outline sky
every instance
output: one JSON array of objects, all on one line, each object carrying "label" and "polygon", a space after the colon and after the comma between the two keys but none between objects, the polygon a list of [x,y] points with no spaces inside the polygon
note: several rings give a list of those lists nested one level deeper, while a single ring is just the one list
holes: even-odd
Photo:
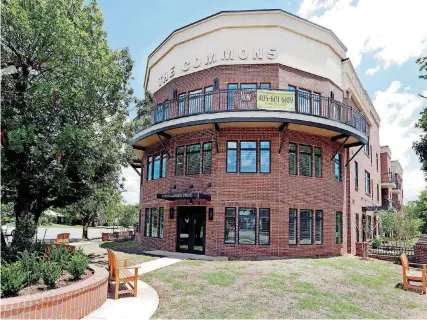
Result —
[{"label": "sky", "polygon": [[[427,187],[419,160],[412,148],[413,142],[419,139],[421,131],[414,126],[422,110],[427,107],[427,100],[417,96],[421,94],[427,97],[427,81],[418,78],[419,72],[415,59],[422,55],[427,55],[427,28],[425,24],[425,12],[427,12],[427,0],[291,0],[275,1],[235,0],[231,1],[221,0],[212,1],[190,0],[98,0],[105,20],[104,27],[108,34],[109,46],[115,49],[129,47],[134,64],[132,85],[138,98],[143,98],[143,84],[147,57],[173,30],[220,11],[227,10],[266,9],[282,9],[331,29],[348,49],[347,55],[351,60],[381,119],[380,130],[380,144],[389,146],[392,151],[392,158],[400,161],[404,170],[403,180],[404,198],[405,202],[416,199],[421,191]],[[126,179],[123,200],[127,203],[139,203],[139,177],[130,166],[123,169],[123,175]],[[130,118],[135,117],[135,112],[130,109]]]}]

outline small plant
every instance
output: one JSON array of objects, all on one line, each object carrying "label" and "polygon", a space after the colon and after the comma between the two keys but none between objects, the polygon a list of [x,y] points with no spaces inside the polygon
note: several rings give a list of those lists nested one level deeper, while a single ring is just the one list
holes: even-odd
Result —
[{"label": "small plant", "polygon": [[58,263],[50,261],[48,261],[43,264],[42,273],[42,278],[45,284],[48,288],[55,288],[56,286],[56,281],[60,278],[61,274],[61,268]]},{"label": "small plant", "polygon": [[376,249],[379,248],[382,243],[381,239],[379,238],[375,238],[372,242],[372,248]]},{"label": "small plant", "polygon": [[50,248],[49,254],[48,261],[53,262],[55,262],[60,266],[61,270],[65,269],[69,261],[70,261],[71,255],[70,251],[65,247],[61,245],[59,246],[54,246]]},{"label": "small plant", "polygon": [[14,296],[18,294],[21,289],[24,285],[27,278],[27,273],[23,270],[21,262],[16,262],[9,264],[2,264],[0,269],[1,283],[1,289],[2,293],[6,296]]},{"label": "small plant", "polygon": [[41,279],[42,275],[43,260],[35,253],[29,253],[26,249],[21,255],[21,260],[22,267],[24,271],[27,275],[26,281],[26,284],[35,284]]},{"label": "small plant", "polygon": [[80,252],[76,252],[71,258],[67,266],[67,270],[71,275],[74,280],[79,280],[83,274],[87,267],[89,263],[88,259],[85,255]]}]

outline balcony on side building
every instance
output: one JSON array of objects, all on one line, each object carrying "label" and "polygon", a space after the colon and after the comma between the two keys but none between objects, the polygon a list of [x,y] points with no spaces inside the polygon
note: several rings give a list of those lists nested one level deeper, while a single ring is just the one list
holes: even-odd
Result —
[{"label": "balcony on side building", "polygon": [[382,173],[381,176],[381,187],[384,188],[395,188],[396,186],[396,182],[394,176],[394,174],[390,172],[386,173]]}]

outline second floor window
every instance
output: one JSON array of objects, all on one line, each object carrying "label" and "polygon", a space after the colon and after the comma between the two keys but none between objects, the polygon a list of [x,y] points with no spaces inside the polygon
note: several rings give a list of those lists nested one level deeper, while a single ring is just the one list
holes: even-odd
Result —
[{"label": "second floor window", "polygon": [[200,159],[201,149],[200,144],[194,144],[196,145],[191,145],[187,146],[186,165],[186,174],[189,175],[199,174],[200,172]]},{"label": "second floor window", "polygon": [[157,154],[148,157],[147,162],[147,180],[154,180],[165,177],[166,175],[166,170],[167,160],[165,151]]},{"label": "second floor window", "polygon": [[297,175],[297,152],[296,154],[297,147],[295,143],[289,143],[288,165],[289,167],[289,174],[296,175]]},{"label": "second floor window", "polygon": [[322,177],[322,149],[318,147],[316,147],[314,148],[315,158],[315,177]]},{"label": "second floor window", "polygon": [[202,90],[200,89],[198,90],[196,90],[189,92],[189,102],[188,113],[190,114],[201,113],[202,111],[202,103],[203,99]]},{"label": "second floor window", "polygon": [[204,110],[205,112],[209,112],[212,111],[212,100],[213,94],[212,96],[213,87],[211,86],[209,87],[204,88],[204,94],[205,92],[204,101]]},{"label": "second floor window", "polygon": [[236,173],[237,171],[237,142],[235,141],[227,141],[227,151],[226,155],[227,159],[226,168],[226,172],[231,173]]},{"label": "second floor window", "polygon": [[299,148],[299,172],[301,176],[312,176],[312,146],[300,145]]},{"label": "second floor window", "polygon": [[366,171],[365,172],[365,193],[367,194],[371,194],[371,184],[370,173]]},{"label": "second floor window", "polygon": [[184,171],[185,151],[184,146],[180,146],[176,148],[176,154],[175,161],[176,159],[175,175],[177,176],[184,175]]},{"label": "second floor window", "polygon": [[227,87],[228,91],[227,92],[227,110],[231,110],[234,109],[234,100],[235,94],[236,93],[233,91],[238,89],[238,84],[228,84]]},{"label": "second floor window", "polygon": [[338,181],[342,181],[342,166],[341,153],[340,155],[339,153],[335,155],[334,164],[334,172],[335,180]]},{"label": "second floor window", "polygon": [[186,94],[184,93],[185,94],[180,94],[178,100],[178,116],[182,116],[185,115],[186,103]]},{"label": "second floor window", "polygon": [[260,141],[260,172],[263,173],[270,173],[271,152],[270,147],[270,141]]},{"label": "second floor window", "polygon": [[355,161],[354,164],[354,176],[355,188],[357,191],[359,186],[358,183],[358,162]]},{"label": "second floor window", "polygon": [[203,148],[202,167],[202,173],[207,174],[211,173],[212,161],[212,142],[206,142],[208,143],[203,143]]},{"label": "second floor window", "polygon": [[255,141],[241,141],[240,144],[240,172],[243,173],[256,173],[257,171],[257,142]]}]

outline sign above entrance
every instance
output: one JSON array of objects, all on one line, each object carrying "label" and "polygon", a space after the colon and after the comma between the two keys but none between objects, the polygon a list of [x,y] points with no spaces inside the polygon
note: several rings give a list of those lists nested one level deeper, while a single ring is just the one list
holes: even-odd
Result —
[{"label": "sign above entrance", "polygon": [[278,110],[291,111],[295,112],[295,92],[282,91],[272,90],[257,90],[257,109]]},{"label": "sign above entrance", "polygon": [[206,200],[210,201],[211,200],[211,196],[210,194],[185,192],[181,193],[177,192],[179,193],[171,193],[157,194],[157,198],[160,199],[174,201],[174,200],[187,199],[195,199]]}]

